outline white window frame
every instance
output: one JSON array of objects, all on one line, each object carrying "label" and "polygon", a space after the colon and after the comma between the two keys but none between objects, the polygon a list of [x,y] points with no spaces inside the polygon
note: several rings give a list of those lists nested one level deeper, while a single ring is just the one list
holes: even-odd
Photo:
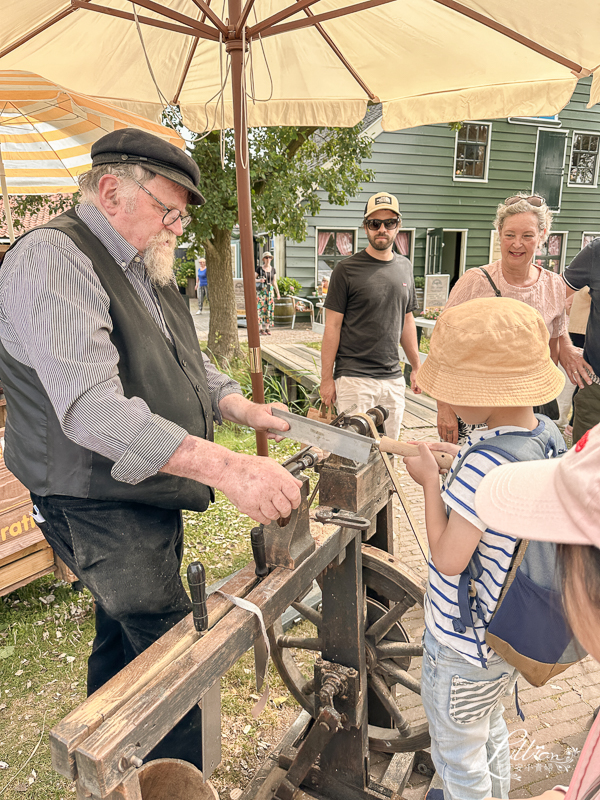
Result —
[{"label": "white window frame", "polygon": [[[452,233],[461,233],[465,235],[461,240],[461,249],[458,279],[462,276],[466,270],[466,261],[469,229],[455,228],[442,228],[442,239],[445,232]],[[435,230],[435,228],[430,227],[426,229],[426,234],[425,265],[425,271],[429,260],[429,245],[430,239],[428,235],[431,231]],[[437,274],[424,272],[425,276],[429,274]]]},{"label": "white window frame", "polygon": [[569,232],[565,230],[551,230],[549,235],[559,234],[563,236],[563,246],[560,258],[559,272],[556,274],[562,275],[564,271],[566,259],[566,255],[568,243],[568,238]]},{"label": "white window frame", "polygon": [[[560,184],[560,190],[558,208],[554,212],[555,214],[560,212],[562,204],[562,196],[565,182],[564,179],[564,172],[566,169],[565,163],[567,146],[568,142],[569,130],[561,129],[564,134],[564,147],[562,163],[563,163],[563,175]],[[540,131],[547,130],[556,131],[556,128],[551,128],[540,126],[537,131],[534,158],[532,178],[532,187],[531,194],[536,195],[535,182],[535,177],[537,161],[538,146],[539,146]]]},{"label": "white window frame", "polygon": [[492,123],[483,121],[469,120],[462,124],[469,124],[482,125],[488,127],[488,135],[484,178],[464,177],[456,177],[456,163],[459,131],[457,129],[455,136],[455,145],[453,163],[453,182],[466,182],[480,184],[487,183],[489,178],[489,166],[491,149],[492,133]]},{"label": "white window frame", "polygon": [[581,249],[583,249],[585,245],[584,244],[584,238],[587,236],[591,236],[595,238],[596,238],[600,237],[600,232],[586,231],[585,230],[582,234],[581,243]]},{"label": "white window frame", "polygon": [[494,255],[494,246],[496,241],[499,240],[499,235],[497,229],[493,228],[490,233],[490,241],[488,261],[489,264],[493,263]]},{"label": "white window frame", "polygon": [[[572,132],[569,164],[567,168],[567,186],[582,189],[595,189],[598,185],[598,176],[600,160],[600,133],[592,131],[574,130]],[[596,158],[594,179],[592,184],[572,183],[570,177],[570,171],[575,135],[582,135],[595,136],[599,141],[599,147]]]},{"label": "white window frame", "polygon": [[318,262],[319,258],[318,251],[318,235],[320,231],[329,231],[334,233],[339,232],[351,232],[354,234],[353,255],[357,252],[359,228],[350,226],[325,226],[315,226],[315,240],[314,251],[315,255],[314,270],[314,285],[317,286],[318,278]]}]

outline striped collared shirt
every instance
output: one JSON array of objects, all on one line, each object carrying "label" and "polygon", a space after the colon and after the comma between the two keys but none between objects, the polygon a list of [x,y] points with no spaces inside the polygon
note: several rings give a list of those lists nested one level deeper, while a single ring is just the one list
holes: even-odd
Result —
[{"label": "striped collared shirt", "polygon": [[448,576],[437,570],[430,553],[428,583],[424,605],[426,626],[437,641],[457,652],[471,664],[481,666],[477,644],[478,639],[484,656],[489,659],[493,653],[485,642],[485,630],[495,610],[507,574],[510,568],[517,539],[486,527],[485,523],[477,516],[475,508],[475,491],[483,478],[491,469],[509,462],[504,456],[486,451],[477,451],[466,456],[453,482],[448,486],[449,481],[464,452],[478,441],[494,438],[501,433],[519,432],[524,429],[513,426],[504,426],[489,430],[474,430],[459,451],[443,484],[441,495],[446,506],[464,518],[483,533],[475,551],[483,568],[482,574],[474,580],[485,622],[473,614],[474,627],[461,633],[454,628],[453,620],[460,617],[459,594],[460,575]]},{"label": "striped collared shirt", "polygon": [[[119,353],[109,339],[112,328],[108,296],[101,284],[90,261],[62,231],[44,228],[32,232],[6,255],[0,271],[0,340],[13,358],[35,370],[51,401],[65,435],[78,444],[103,455],[115,462],[111,474],[117,480],[134,484],[158,472],[170,458],[188,433],[182,427],[151,412],[145,401],[137,397],[125,398],[118,372]],[[154,320],[167,338],[172,339],[140,254],[110,224],[94,205],[82,204],[76,207],[78,216],[99,239],[122,269]],[[230,393],[242,394],[238,383],[219,372],[203,354],[214,417],[220,423],[219,402]]]}]

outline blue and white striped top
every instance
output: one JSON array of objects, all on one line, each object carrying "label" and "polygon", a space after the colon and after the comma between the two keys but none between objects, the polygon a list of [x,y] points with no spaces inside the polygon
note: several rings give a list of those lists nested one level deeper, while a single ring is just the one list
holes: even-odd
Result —
[{"label": "blue and white striped top", "polygon": [[[514,426],[503,426],[489,430],[474,430],[454,461],[442,489],[442,498],[448,508],[459,514],[482,531],[482,536],[476,552],[479,556],[483,570],[482,575],[475,581],[478,595],[486,621],[489,622],[497,604],[506,575],[510,567],[512,557],[517,539],[486,527],[475,511],[475,492],[482,478],[492,469],[509,461],[498,454],[477,451],[465,458],[449,489],[445,489],[449,479],[454,473],[454,467],[467,449],[477,442],[505,433],[525,430]],[[436,569],[430,553],[427,591],[425,598],[425,622],[428,629],[438,641],[461,655],[470,663],[481,666],[476,641],[471,627],[462,635],[454,630],[452,619],[460,616],[457,599],[460,575],[446,576]],[[476,617],[475,627],[485,658],[492,653],[485,643],[485,627],[483,622]]]}]

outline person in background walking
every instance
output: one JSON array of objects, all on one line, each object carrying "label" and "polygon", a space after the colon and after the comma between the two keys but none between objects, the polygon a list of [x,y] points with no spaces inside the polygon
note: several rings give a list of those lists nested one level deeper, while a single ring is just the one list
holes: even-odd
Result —
[{"label": "person in background walking", "polygon": [[204,299],[209,300],[208,294],[206,261],[204,258],[200,258],[197,273],[196,289],[198,302],[198,309],[196,314],[202,314],[203,306]]},{"label": "person in background walking", "polygon": [[259,321],[260,335],[270,335],[270,329],[273,325],[274,313],[274,295],[280,300],[280,295],[276,280],[276,274],[275,269],[272,263],[273,255],[269,252],[264,252],[262,258],[262,265],[255,271],[257,294],[257,302]]}]

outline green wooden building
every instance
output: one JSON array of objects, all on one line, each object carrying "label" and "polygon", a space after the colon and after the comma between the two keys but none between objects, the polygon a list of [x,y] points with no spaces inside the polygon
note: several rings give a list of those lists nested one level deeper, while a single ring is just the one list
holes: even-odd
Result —
[{"label": "green wooden building", "polygon": [[399,250],[411,259],[416,275],[444,272],[456,279],[467,269],[485,264],[499,256],[493,224],[497,203],[519,191],[541,194],[556,212],[551,237],[537,257],[539,263],[560,273],[589,239],[600,235],[600,192],[598,186],[600,139],[600,105],[588,110],[590,79],[580,81],[570,104],[555,117],[467,121],[459,131],[454,131],[446,124],[424,126],[390,133],[382,131],[380,109],[373,107],[365,119],[365,134],[373,139],[372,157],[364,164],[372,169],[376,177],[345,207],[333,206],[324,201],[318,217],[308,217],[308,237],[300,244],[277,237],[274,243],[277,272],[298,279],[303,287],[302,294],[308,294],[342,257],[365,247],[367,243],[361,224],[367,196],[383,189],[397,195],[403,215],[403,228],[397,240]]}]

